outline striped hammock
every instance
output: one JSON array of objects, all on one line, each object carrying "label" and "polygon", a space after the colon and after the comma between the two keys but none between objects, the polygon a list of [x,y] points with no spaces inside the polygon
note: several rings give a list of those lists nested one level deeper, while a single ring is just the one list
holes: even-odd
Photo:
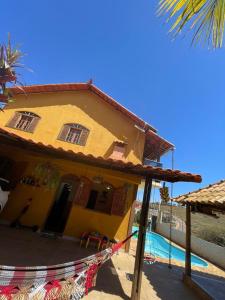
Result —
[{"label": "striped hammock", "polygon": [[104,263],[111,258],[113,254],[119,250],[136,232],[135,232],[123,241],[113,245],[113,246],[95,254],[77,261],[65,263],[57,265],[47,266],[18,267],[6,266],[0,266],[0,300],[54,300],[52,299],[62,300],[71,299],[76,300],[81,299],[84,295],[88,294],[89,289],[94,286],[98,270],[101,266]]}]

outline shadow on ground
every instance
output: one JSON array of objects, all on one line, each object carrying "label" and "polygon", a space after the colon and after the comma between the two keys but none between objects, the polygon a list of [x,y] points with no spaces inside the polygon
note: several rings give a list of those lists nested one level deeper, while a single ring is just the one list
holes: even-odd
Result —
[{"label": "shadow on ground", "polygon": [[[159,298],[163,300],[194,299],[195,295],[190,288],[186,287],[182,281],[184,271],[184,267],[173,265],[171,269],[168,268],[168,264],[160,262],[156,262],[152,265],[144,264],[143,270],[145,275],[149,281],[156,293]],[[192,273],[194,279],[200,284],[216,299],[220,300],[224,299],[225,291],[225,278],[211,274],[205,273],[203,268],[202,272],[194,270]],[[176,292],[173,291],[176,289]]]},{"label": "shadow on ground", "polygon": [[103,264],[105,265],[99,270],[96,285],[94,289],[94,290],[102,292],[116,296],[120,296],[121,298],[125,300],[129,300],[130,298],[125,294],[119,279],[119,275],[117,273],[111,260],[110,260]]}]

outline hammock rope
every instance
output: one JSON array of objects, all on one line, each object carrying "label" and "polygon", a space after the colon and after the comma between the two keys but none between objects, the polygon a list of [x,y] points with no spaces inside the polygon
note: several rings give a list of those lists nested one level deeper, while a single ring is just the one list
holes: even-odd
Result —
[{"label": "hammock rope", "polygon": [[[168,266],[170,270],[172,267],[172,261],[171,263],[172,255],[172,233],[173,211],[173,189],[174,185],[175,184],[171,183],[171,187],[170,200],[170,218],[169,235],[169,262]],[[174,147],[171,151],[172,155],[171,159],[172,161],[172,165],[171,167],[173,171],[174,169]]]},{"label": "hammock rope", "polygon": [[63,300],[68,299],[79,300],[85,295],[87,295],[90,288],[92,288],[95,284],[97,273],[100,267],[116,253],[131,237],[137,233],[137,230],[123,241],[115,244],[113,246],[85,258],[72,262],[49,266],[29,266],[25,267],[7,266],[0,266],[0,300],[51,300],[55,299]]},{"label": "hammock rope", "polygon": [[[149,225],[146,234],[146,240],[147,244],[149,247],[149,253],[144,253],[144,261],[148,263],[149,264],[153,264],[155,261],[155,256],[152,252],[152,243],[151,239],[152,223],[152,215],[154,214],[149,214],[151,215],[151,219],[150,226]],[[152,202],[153,204],[152,207],[153,212],[155,208],[156,211],[155,201],[155,194],[156,188],[157,187],[153,186],[153,191]]]}]

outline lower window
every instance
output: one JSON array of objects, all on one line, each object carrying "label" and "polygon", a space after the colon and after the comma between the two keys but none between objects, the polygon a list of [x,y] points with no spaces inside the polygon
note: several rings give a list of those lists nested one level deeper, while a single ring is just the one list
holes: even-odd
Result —
[{"label": "lower window", "polygon": [[87,203],[86,208],[97,211],[110,214],[111,212],[112,203],[113,197],[113,187],[109,184],[105,182],[103,183],[94,183],[90,192],[89,198]]}]

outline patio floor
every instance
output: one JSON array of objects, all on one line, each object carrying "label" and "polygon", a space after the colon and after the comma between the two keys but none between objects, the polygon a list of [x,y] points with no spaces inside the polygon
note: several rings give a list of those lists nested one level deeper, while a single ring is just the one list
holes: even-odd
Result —
[{"label": "patio floor", "polygon": [[[142,283],[141,300],[156,300],[160,299],[165,300],[192,300],[199,299],[195,293],[182,282],[184,270],[184,264],[176,261],[172,261],[172,269],[168,269],[168,260],[158,259],[153,265],[144,264],[143,271]],[[121,253],[113,257],[111,261],[104,265],[104,266],[99,272],[97,279],[97,284],[94,290],[84,299],[86,300],[91,299],[96,300],[107,299],[122,299],[129,300],[130,296],[132,284],[132,277],[134,266],[134,257],[136,246],[136,240],[132,240],[130,254]],[[198,278],[198,282],[201,278],[201,283],[212,296],[212,299],[220,300],[224,299],[225,277],[225,273],[224,271],[209,263],[208,268],[197,267],[193,267],[192,273],[194,278]]]},{"label": "patio floor", "polygon": [[76,260],[88,256],[98,251],[91,247],[87,249],[83,247],[81,248],[79,247],[79,243],[76,241],[57,238],[44,237],[37,233],[33,233],[31,230],[23,229],[17,229],[4,226],[0,226],[0,235],[1,239],[0,254],[0,264],[3,265],[31,266],[38,265],[50,265],[62,263]]},{"label": "patio floor", "polygon": [[193,274],[192,276],[192,280],[196,283],[214,299],[219,300],[224,300],[225,298],[225,282],[224,278],[217,278],[212,276],[211,278],[208,276],[204,276]]},{"label": "patio floor", "polygon": [[[38,234],[27,230],[19,229],[14,229],[0,225],[1,246],[0,247],[0,264],[9,265],[49,265],[61,263],[68,261],[72,261],[87,256],[97,251],[93,248],[86,249],[79,247],[79,243],[75,241],[60,239],[55,239],[43,237]],[[132,252],[128,254],[121,252],[103,265],[98,274],[96,287],[91,291],[88,296],[84,297],[85,300],[118,299],[129,300],[130,296],[132,284],[132,276],[134,265],[134,256]],[[141,299],[144,300],[153,299],[176,300],[197,300],[196,296],[181,281],[182,270],[172,269],[170,271],[165,263],[157,262],[152,265],[145,265],[143,275]]]},{"label": "patio floor", "polygon": [[[134,267],[134,257],[125,253],[120,253],[119,255],[115,255],[112,260],[105,264],[99,272],[96,286],[93,291],[90,292],[88,296],[84,297],[84,300],[100,300],[104,299],[111,300],[128,300],[130,299],[132,284],[132,275]],[[198,300],[196,296],[189,288],[185,286],[181,280],[182,276],[182,272],[174,269],[169,270],[166,264],[158,262],[152,265],[144,265],[144,270],[142,280],[141,300],[160,300],[158,299],[167,300]]]}]

